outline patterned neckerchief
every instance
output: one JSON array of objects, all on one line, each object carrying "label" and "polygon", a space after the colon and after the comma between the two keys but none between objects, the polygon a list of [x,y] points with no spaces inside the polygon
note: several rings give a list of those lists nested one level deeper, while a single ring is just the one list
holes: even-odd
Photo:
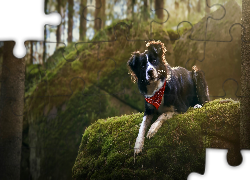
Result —
[{"label": "patterned neckerchief", "polygon": [[164,84],[152,97],[148,98],[145,98],[146,101],[156,107],[157,111],[158,109],[161,104],[162,99],[164,94],[166,84],[166,80]]}]

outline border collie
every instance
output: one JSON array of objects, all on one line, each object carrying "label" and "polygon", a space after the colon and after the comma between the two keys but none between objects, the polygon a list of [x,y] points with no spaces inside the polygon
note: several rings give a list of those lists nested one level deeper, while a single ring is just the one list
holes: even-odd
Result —
[{"label": "border collie", "polygon": [[137,154],[141,152],[144,144],[145,133],[150,124],[154,114],[158,114],[158,119],[152,124],[146,136],[150,139],[158,130],[164,121],[171,118],[174,114],[186,112],[189,107],[201,107],[204,103],[209,101],[209,96],[208,87],[203,73],[194,65],[191,72],[186,69],[181,67],[171,67],[167,62],[165,58],[166,49],[164,45],[161,41],[151,41],[146,44],[147,50],[141,54],[139,51],[134,52],[128,62],[128,67],[131,77],[134,82],[137,82],[140,93],[145,97],[145,111],[142,123],[141,123],[134,149],[134,153]]}]

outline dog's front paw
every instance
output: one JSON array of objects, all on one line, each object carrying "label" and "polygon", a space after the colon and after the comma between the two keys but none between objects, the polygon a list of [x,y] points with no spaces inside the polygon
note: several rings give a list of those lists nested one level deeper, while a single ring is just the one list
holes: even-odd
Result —
[{"label": "dog's front paw", "polygon": [[142,152],[142,147],[138,148],[134,148],[134,154],[140,154],[138,153]]},{"label": "dog's front paw", "polygon": [[194,109],[198,108],[202,108],[203,107],[199,104],[196,104],[194,107]]},{"label": "dog's front paw", "polygon": [[161,121],[156,121],[156,122],[152,124],[147,134],[147,138],[149,138],[149,139],[154,136],[159,129],[161,127],[162,123]]},{"label": "dog's front paw", "polygon": [[137,138],[136,141],[134,149],[134,154],[140,154],[138,153],[142,152],[142,150],[144,143],[144,138]]}]

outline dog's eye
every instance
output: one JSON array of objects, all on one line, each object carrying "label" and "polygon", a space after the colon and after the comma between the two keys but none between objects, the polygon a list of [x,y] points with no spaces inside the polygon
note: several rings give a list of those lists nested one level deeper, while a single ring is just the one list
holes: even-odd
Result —
[{"label": "dog's eye", "polygon": [[156,59],[152,61],[152,63],[156,63]]},{"label": "dog's eye", "polygon": [[141,66],[141,69],[144,69],[145,67],[146,66]]}]

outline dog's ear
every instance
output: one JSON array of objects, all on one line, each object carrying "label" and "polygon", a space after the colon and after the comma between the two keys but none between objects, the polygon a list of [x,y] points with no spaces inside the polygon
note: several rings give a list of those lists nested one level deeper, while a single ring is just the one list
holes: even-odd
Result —
[{"label": "dog's ear", "polygon": [[159,40],[157,41],[150,41],[146,44],[146,48],[147,47],[149,52],[153,53],[158,56],[161,57],[161,61],[165,64],[167,65],[167,62],[165,58],[165,54],[167,51],[166,47],[165,47],[164,43],[163,43]]},{"label": "dog's ear", "polygon": [[136,56],[132,55],[132,56],[128,61],[127,65],[128,65],[133,71],[134,67],[136,67],[137,61],[138,61]]},{"label": "dog's ear", "polygon": [[161,54],[162,52],[162,48],[161,44],[157,44],[151,43],[153,44],[149,44],[148,47],[148,51],[151,52],[158,54]]},{"label": "dog's ear", "polygon": [[140,53],[138,52],[134,52],[129,60],[128,59],[127,65],[134,71],[136,70],[134,69],[138,66]]},{"label": "dog's ear", "polygon": [[137,79],[135,72],[137,68],[139,65],[139,60],[140,54],[138,51],[133,53],[131,58],[129,59],[127,63],[129,71],[129,74],[131,74],[131,78],[134,83],[138,80]]}]

